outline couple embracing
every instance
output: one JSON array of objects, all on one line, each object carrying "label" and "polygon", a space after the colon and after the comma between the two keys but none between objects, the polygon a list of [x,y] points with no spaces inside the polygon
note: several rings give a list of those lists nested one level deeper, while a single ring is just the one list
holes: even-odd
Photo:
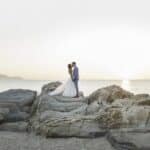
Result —
[{"label": "couple embracing", "polygon": [[69,77],[68,81],[57,88],[52,92],[48,94],[52,96],[55,95],[60,95],[69,97],[73,97],[75,98],[79,97],[79,89],[78,85],[79,79],[79,70],[77,66],[76,62],[72,62],[72,64],[68,64],[68,69]]}]

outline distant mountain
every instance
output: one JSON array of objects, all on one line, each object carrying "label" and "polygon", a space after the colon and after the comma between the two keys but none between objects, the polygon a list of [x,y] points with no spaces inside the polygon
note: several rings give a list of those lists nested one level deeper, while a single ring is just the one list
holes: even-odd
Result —
[{"label": "distant mountain", "polygon": [[24,80],[22,79],[24,78],[15,76],[13,77],[2,74],[0,74],[0,80],[5,80],[3,79],[7,80],[6,79],[19,80]]}]

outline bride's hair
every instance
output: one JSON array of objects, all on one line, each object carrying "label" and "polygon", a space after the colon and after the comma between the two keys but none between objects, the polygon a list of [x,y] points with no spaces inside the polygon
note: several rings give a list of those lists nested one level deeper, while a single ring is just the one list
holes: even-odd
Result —
[{"label": "bride's hair", "polygon": [[68,64],[68,69],[72,69],[72,65],[70,64]]},{"label": "bride's hair", "polygon": [[68,64],[68,70],[69,74],[72,74],[72,65],[70,64]]}]

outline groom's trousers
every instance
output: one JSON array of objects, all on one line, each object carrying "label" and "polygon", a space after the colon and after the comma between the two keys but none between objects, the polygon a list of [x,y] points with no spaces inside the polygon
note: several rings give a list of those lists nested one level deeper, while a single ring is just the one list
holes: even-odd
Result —
[{"label": "groom's trousers", "polygon": [[76,95],[79,96],[79,89],[78,84],[78,80],[74,80],[75,87],[76,89],[76,93],[77,91]]}]

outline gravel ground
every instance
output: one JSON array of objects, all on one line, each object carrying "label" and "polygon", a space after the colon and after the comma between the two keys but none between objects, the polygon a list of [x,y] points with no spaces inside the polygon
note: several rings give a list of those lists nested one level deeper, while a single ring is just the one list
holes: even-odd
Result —
[{"label": "gravel ground", "polygon": [[105,138],[88,139],[70,138],[65,138],[67,139],[61,138],[53,138],[45,139],[44,137],[36,136],[32,134],[21,133],[9,132],[0,132],[0,150],[114,150],[109,143]]}]

